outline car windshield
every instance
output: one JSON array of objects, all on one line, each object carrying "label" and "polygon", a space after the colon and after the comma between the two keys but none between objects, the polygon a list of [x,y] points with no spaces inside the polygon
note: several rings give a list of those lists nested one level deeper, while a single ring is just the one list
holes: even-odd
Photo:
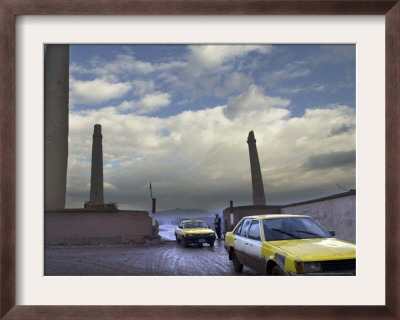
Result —
[{"label": "car windshield", "polygon": [[264,219],[263,222],[264,235],[266,241],[286,240],[295,239],[325,238],[331,238],[332,236],[321,226],[313,219],[310,217],[293,217],[289,218],[284,218]]},{"label": "car windshield", "polygon": [[193,222],[188,222],[184,223],[184,228],[207,228],[207,224],[206,226],[205,222],[199,221],[195,221]]}]

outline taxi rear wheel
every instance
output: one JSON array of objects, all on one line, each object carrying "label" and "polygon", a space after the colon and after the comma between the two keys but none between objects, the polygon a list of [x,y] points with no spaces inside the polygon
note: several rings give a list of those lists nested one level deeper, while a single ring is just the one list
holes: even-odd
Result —
[{"label": "taxi rear wheel", "polygon": [[241,263],[240,262],[234,250],[233,252],[233,259],[232,257],[233,262],[233,266],[235,271],[239,273],[241,273],[243,269],[243,264]]}]

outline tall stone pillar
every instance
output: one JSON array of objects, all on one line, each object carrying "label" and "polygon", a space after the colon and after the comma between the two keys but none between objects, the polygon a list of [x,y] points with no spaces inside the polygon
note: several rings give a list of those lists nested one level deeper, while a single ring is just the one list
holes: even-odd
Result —
[{"label": "tall stone pillar", "polygon": [[44,101],[45,129],[44,127],[45,143],[44,149],[45,155],[44,169],[45,177],[45,185],[44,189],[45,197],[45,210],[61,210],[65,208],[66,194],[66,182],[67,172],[68,150],[69,110],[68,106],[69,100],[69,45],[47,45],[45,53],[44,88]]},{"label": "tall stone pillar", "polygon": [[97,124],[94,127],[93,139],[92,152],[91,177],[90,198],[90,203],[104,203],[103,182],[103,163],[102,140],[101,125]]},{"label": "tall stone pillar", "polygon": [[247,141],[249,149],[250,160],[251,172],[252,181],[253,197],[253,205],[266,205],[266,201],[265,197],[262,177],[260,165],[258,155],[256,144],[256,140],[253,131],[250,131]]}]

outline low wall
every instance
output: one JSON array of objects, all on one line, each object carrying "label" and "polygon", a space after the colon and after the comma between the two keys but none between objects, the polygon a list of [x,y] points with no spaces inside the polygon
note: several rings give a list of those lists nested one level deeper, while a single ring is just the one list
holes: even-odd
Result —
[{"label": "low wall", "polygon": [[328,230],[332,230],[336,232],[336,237],[356,244],[356,190],[350,191],[322,198],[315,199],[303,202],[286,205],[264,206],[253,205],[233,207],[234,221],[231,226],[230,212],[230,208],[223,209],[223,217],[222,226],[223,231],[231,231],[236,224],[245,216],[269,214],[283,214],[308,215],[312,217]]},{"label": "low wall", "polygon": [[234,218],[233,225],[231,223],[230,212],[230,208],[223,209],[223,215],[222,228],[225,232],[227,231],[231,231],[242,218],[246,216],[255,215],[276,214],[280,214],[280,210],[281,206],[276,206],[251,205],[247,206],[243,206],[233,207],[233,214]]},{"label": "low wall", "polygon": [[328,230],[335,230],[337,238],[351,242],[356,244],[356,196],[355,192],[349,192],[329,197],[323,198],[296,204],[292,204],[281,208],[281,213],[284,214],[308,215],[312,217]]},{"label": "low wall", "polygon": [[[118,243],[141,242],[146,242],[152,234],[152,220],[147,211],[131,211],[123,210],[117,211],[101,212],[70,209],[71,210],[55,211],[45,212],[45,240],[46,244],[57,244],[68,243],[73,244],[96,243]],[[158,234],[158,224],[156,221],[156,234]]]}]

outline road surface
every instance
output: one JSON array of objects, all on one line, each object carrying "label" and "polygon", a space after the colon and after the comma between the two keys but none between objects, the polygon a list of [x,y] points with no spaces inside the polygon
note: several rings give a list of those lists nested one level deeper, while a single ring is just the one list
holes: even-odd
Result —
[{"label": "road surface", "polygon": [[[224,239],[216,240],[214,247],[205,244],[200,247],[192,245],[185,249],[181,244],[176,243],[170,228],[160,226],[160,234],[162,238],[161,244],[126,245],[49,246],[45,248],[45,275],[67,276],[71,275],[78,276],[94,275],[98,276],[111,275],[176,276],[228,276],[239,275],[233,269],[232,263],[229,259],[224,247]],[[257,275],[249,268],[245,267],[240,275]]]}]

